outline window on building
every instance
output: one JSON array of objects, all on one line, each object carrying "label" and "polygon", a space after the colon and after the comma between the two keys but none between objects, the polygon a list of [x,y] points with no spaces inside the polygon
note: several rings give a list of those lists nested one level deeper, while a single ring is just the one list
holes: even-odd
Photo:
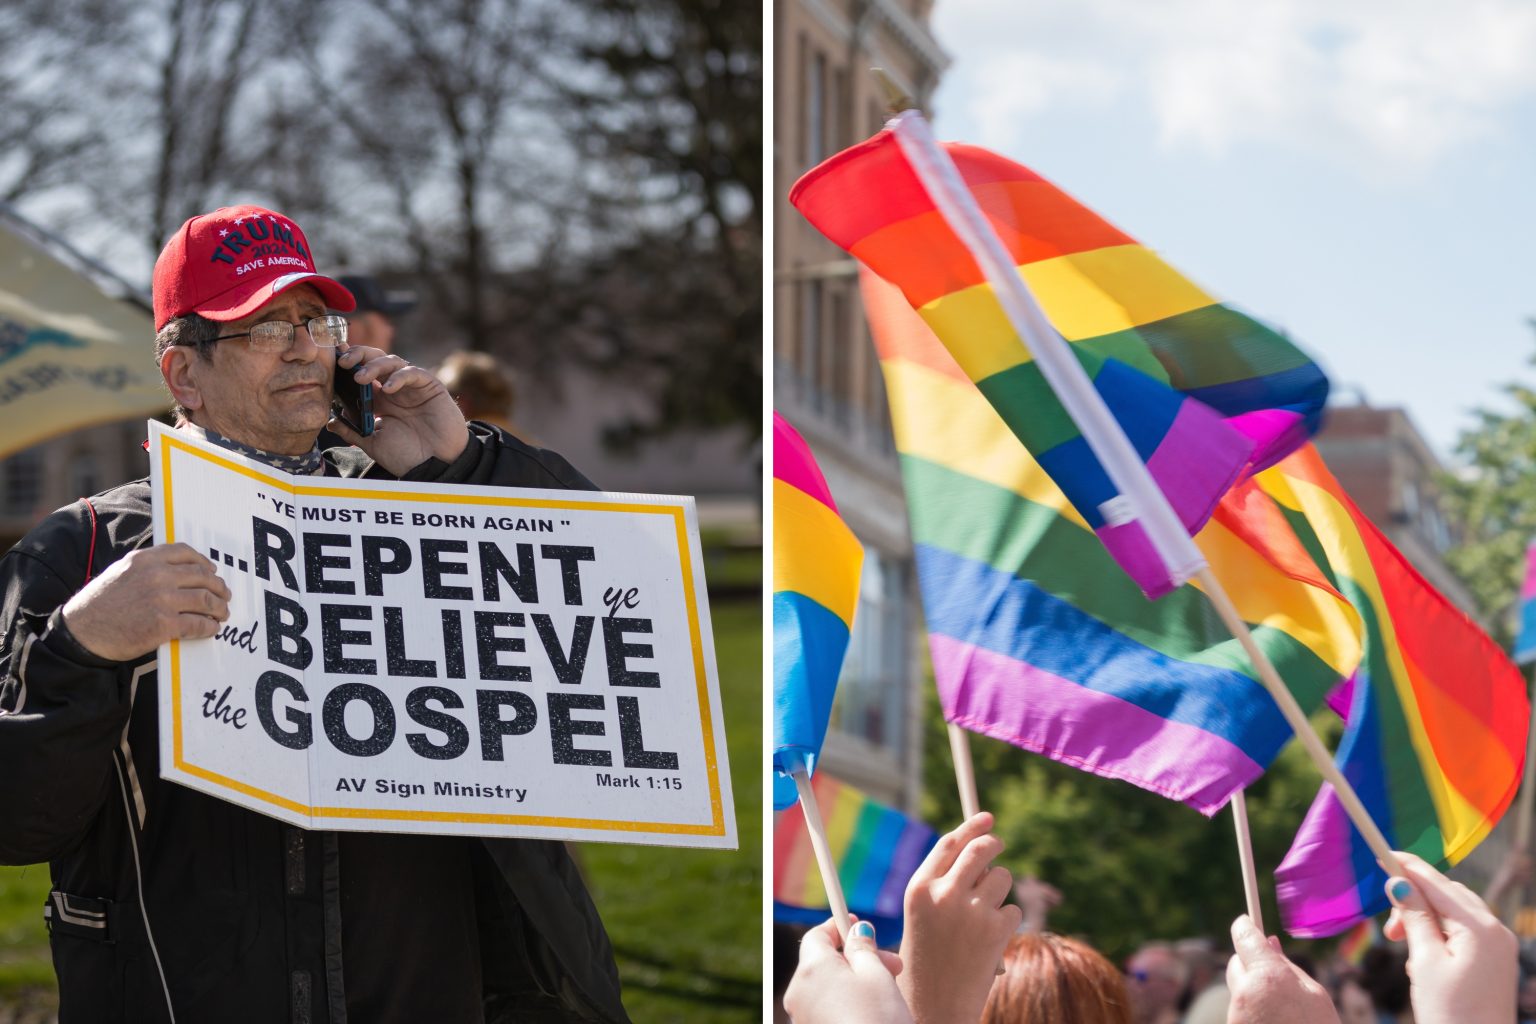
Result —
[{"label": "window on building", "polygon": [[65,484],[65,498],[88,497],[101,489],[101,467],[95,456],[89,452],[77,452],[74,458],[70,459]]},{"label": "window on building", "polygon": [[1422,504],[1421,529],[1426,535],[1437,552],[1443,554],[1454,544],[1451,532],[1443,515],[1435,503],[1427,501]]},{"label": "window on building", "polygon": [[42,501],[43,487],[43,463],[41,451],[28,448],[5,461],[3,478],[5,487],[3,507],[6,514],[13,516],[29,516],[35,512]]},{"label": "window on building", "polygon": [[820,366],[823,356],[823,282],[817,278],[801,282],[801,309],[799,363],[803,399],[813,411],[820,412],[824,409]]},{"label": "window on building", "polygon": [[851,400],[852,396],[851,378],[854,340],[849,329],[849,299],[846,283],[839,283],[832,288],[830,298],[830,324],[828,352],[829,371],[826,390],[828,394],[828,413],[835,424],[846,429],[852,426]]},{"label": "window on building", "polygon": [[832,728],[900,756],[905,740],[905,710],[907,698],[906,666],[909,662],[907,612],[908,563],[866,545],[858,609],[840,679],[831,720]]},{"label": "window on building", "polygon": [[869,428],[873,448],[887,455],[895,453],[895,446],[883,374],[874,355],[873,341],[866,321],[863,329],[865,350],[871,354],[870,360],[872,364],[866,377],[865,397],[866,421]]},{"label": "window on building", "polygon": [[833,72],[831,80],[831,96],[827,118],[830,131],[828,150],[840,150],[850,145],[855,141],[851,136],[851,126],[849,122],[849,114],[851,106],[849,73],[846,68],[839,68]]},{"label": "window on building", "polygon": [[807,62],[804,94],[805,102],[805,143],[806,165],[811,166],[820,162],[827,154],[826,146],[827,80],[827,64],[825,56],[820,53],[813,53]]}]

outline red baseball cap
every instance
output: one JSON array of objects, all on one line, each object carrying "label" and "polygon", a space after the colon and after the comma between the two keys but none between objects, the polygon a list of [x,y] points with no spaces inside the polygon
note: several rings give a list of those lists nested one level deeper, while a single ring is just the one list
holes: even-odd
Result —
[{"label": "red baseball cap", "polygon": [[297,225],[284,215],[254,205],[222,208],[187,220],[167,243],[156,261],[152,286],[156,331],[176,317],[193,313],[218,322],[236,321],[256,311],[278,294],[299,283],[309,283],[319,291],[327,307],[345,313],[355,309],[354,295],[337,281],[317,274],[307,240]]}]

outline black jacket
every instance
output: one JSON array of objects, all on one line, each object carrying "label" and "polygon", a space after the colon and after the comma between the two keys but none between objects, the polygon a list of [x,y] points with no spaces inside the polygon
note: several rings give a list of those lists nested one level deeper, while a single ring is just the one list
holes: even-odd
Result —
[{"label": "black jacket", "polygon": [[[135,549],[152,543],[150,487],[141,479],[55,511],[0,560],[0,859],[13,865],[50,861],[53,888],[46,911],[60,990],[62,1023],[156,1021],[201,1022],[338,1022],[346,1020],[337,834],[303,830],[159,779],[155,655],[133,664],[107,662],[84,650],[63,625],[61,607],[86,581]],[[466,840],[473,877],[486,1020],[625,1020],[610,942],[564,844],[542,840]],[[523,445],[504,433],[474,423],[469,447],[452,466],[430,459],[404,479],[461,483],[591,489],[592,485],[559,456]],[[327,475],[388,477],[356,448],[327,451]],[[413,934],[402,928],[397,969],[410,971]],[[400,1019],[438,1019],[426,1006]]]}]

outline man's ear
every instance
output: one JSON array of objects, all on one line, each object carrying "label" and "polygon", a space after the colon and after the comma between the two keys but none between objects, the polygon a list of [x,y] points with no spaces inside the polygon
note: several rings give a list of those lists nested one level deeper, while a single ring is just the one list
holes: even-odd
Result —
[{"label": "man's ear", "polygon": [[199,364],[207,361],[199,359],[195,346],[171,345],[162,355],[160,362],[162,375],[175,401],[184,408],[190,411],[201,409],[204,403],[198,381]]}]

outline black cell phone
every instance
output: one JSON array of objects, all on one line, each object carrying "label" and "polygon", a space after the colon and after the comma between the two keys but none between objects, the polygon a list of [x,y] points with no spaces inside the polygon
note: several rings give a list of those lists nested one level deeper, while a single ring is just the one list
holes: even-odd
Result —
[{"label": "black cell phone", "polygon": [[372,436],[374,429],[374,417],[372,407],[373,389],[371,384],[358,384],[353,375],[355,368],[348,369],[337,366],[334,377],[333,394],[333,415],[362,437]]}]

